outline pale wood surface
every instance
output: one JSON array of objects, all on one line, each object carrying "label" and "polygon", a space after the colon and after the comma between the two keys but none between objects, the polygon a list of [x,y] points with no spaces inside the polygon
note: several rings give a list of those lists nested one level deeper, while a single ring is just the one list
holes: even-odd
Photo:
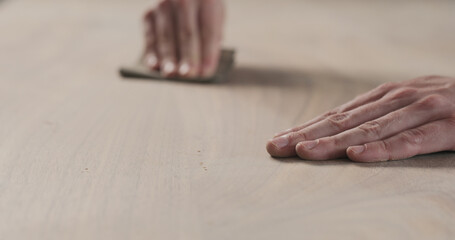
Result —
[{"label": "pale wood surface", "polygon": [[418,157],[409,160],[377,164],[357,164],[346,161],[310,162],[295,159],[277,160],[270,158],[265,150],[265,142],[275,132],[305,121],[385,81],[394,81],[427,74],[455,75],[455,1],[362,1],[230,0],[226,44],[237,48],[239,55],[238,67],[227,84],[203,85],[171,82],[122,80],[117,74],[117,67],[135,59],[141,50],[140,16],[150,1],[37,0],[0,2],[0,239],[337,239],[455,239],[455,154],[443,153]]}]

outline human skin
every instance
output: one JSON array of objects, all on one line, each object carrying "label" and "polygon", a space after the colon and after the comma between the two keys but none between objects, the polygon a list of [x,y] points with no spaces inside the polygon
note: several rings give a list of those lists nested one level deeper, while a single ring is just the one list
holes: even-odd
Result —
[{"label": "human skin", "polygon": [[384,84],[371,91],[359,96],[353,100],[330,111],[302,125],[285,131],[278,134],[267,143],[267,150],[273,157],[290,157],[296,155],[303,159],[312,160],[327,160],[347,157],[355,162],[375,162],[404,159],[417,155],[443,151],[455,151],[455,78],[435,76],[429,76],[396,83],[392,82]]},{"label": "human skin", "polygon": [[[298,156],[303,159],[314,160],[323,160],[347,157],[356,162],[374,162],[403,159],[422,154],[444,151],[455,151],[455,78],[435,76],[429,76],[396,83],[386,83],[304,124],[279,133],[267,143],[266,149],[273,157],[287,157]],[[222,0],[160,0],[157,6],[147,11],[144,18],[146,43],[145,52],[146,64],[153,69],[160,70],[164,76],[198,77],[211,76],[215,71],[220,51],[225,12]]]},{"label": "human skin", "polygon": [[220,52],[225,13],[224,5],[222,0],[160,0],[156,6],[147,11],[144,16],[145,36],[145,42],[144,59],[146,65],[153,70],[160,70],[161,74],[166,77],[174,77],[176,76],[189,78],[200,77],[209,77],[213,75],[217,67]]}]

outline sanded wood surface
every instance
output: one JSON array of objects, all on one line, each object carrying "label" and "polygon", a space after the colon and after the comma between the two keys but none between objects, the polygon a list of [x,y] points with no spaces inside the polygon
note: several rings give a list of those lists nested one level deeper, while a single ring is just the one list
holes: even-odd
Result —
[{"label": "sanded wood surface", "polygon": [[455,239],[455,153],[442,153],[416,157],[408,160],[374,164],[358,164],[343,160],[314,162],[291,159],[272,159],[265,151],[265,141],[276,132],[300,123],[336,106],[386,81],[396,81],[428,74],[455,75],[455,1],[363,1],[229,0],[226,45],[238,49],[238,63],[228,82],[220,84],[192,84],[177,82],[121,79],[117,72],[118,66],[135,60],[142,48],[140,17],[150,1],[32,0],[11,0],[0,2],[0,239],[354,239]]}]

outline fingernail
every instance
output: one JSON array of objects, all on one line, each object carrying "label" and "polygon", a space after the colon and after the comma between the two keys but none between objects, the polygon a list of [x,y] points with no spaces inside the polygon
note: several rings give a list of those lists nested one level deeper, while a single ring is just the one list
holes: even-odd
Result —
[{"label": "fingernail", "polygon": [[360,146],[353,146],[348,148],[352,151],[352,152],[356,154],[360,154],[360,153],[364,152],[365,148],[366,147],[362,145]]},{"label": "fingernail", "polygon": [[146,65],[152,68],[156,67],[158,63],[157,57],[155,55],[151,54],[147,55],[147,56],[145,60],[146,60]]},{"label": "fingernail", "polygon": [[169,75],[173,73],[175,71],[175,67],[174,63],[170,62],[166,62],[164,65],[163,70],[165,75]]},{"label": "fingernail", "polygon": [[286,147],[289,143],[289,139],[287,135],[283,136],[276,138],[272,140],[272,144],[276,146],[276,148],[280,149]]},{"label": "fingernail", "polygon": [[179,69],[179,73],[181,76],[185,76],[189,73],[190,69],[190,67],[188,63],[184,63],[180,65]]},{"label": "fingernail", "polygon": [[318,145],[319,141],[320,140],[313,140],[315,141],[310,141],[302,142],[301,145],[307,150],[311,150],[313,149]]}]

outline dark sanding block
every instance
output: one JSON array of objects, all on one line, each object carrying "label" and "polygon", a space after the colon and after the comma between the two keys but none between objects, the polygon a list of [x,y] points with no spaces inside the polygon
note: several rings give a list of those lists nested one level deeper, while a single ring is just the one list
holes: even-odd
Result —
[{"label": "dark sanding block", "polygon": [[223,49],[221,53],[218,68],[214,76],[207,78],[177,78],[179,77],[171,78],[164,78],[158,71],[154,71],[145,66],[142,57],[136,64],[129,66],[124,66],[120,68],[120,73],[122,77],[129,78],[137,78],[160,79],[166,79],[183,81],[202,82],[217,82],[225,80],[229,72],[232,68],[234,64],[235,55],[235,51],[230,49]]}]

